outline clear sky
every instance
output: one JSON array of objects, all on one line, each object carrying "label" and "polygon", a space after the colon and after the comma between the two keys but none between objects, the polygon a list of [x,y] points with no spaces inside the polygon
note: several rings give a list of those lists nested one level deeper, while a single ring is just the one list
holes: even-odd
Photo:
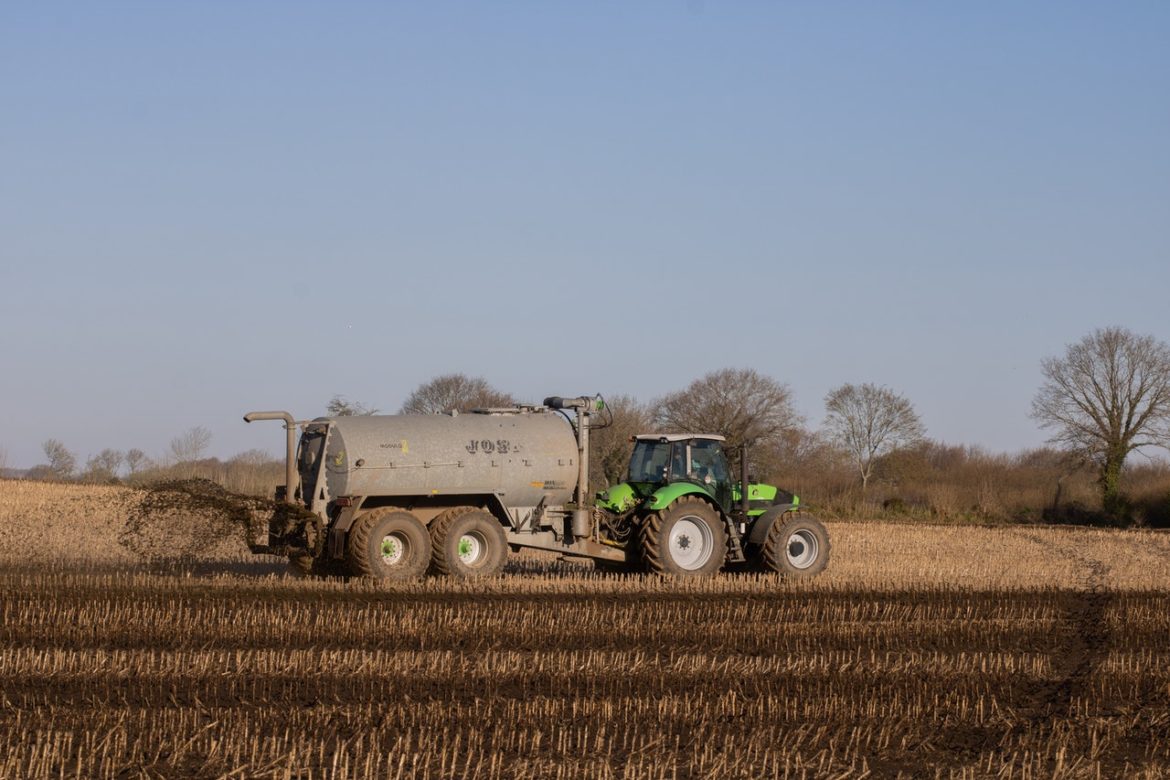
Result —
[{"label": "clear sky", "polygon": [[242,423],[244,411],[274,408],[315,417],[335,393],[394,412],[413,387],[441,372],[477,374],[523,398],[598,392],[656,398],[715,368],[751,366],[788,384],[811,425],[821,422],[825,392],[845,381],[883,383],[912,399],[932,438],[1011,452],[1045,441],[1027,414],[1043,358],[1105,324],[1170,338],[1170,2],[1045,3],[629,2],[442,3],[156,2],[5,3],[0,9],[0,442],[11,468],[42,463],[41,442],[55,436],[84,458],[105,447],[163,453],[171,438],[198,424],[213,432],[210,455],[282,446],[277,425]]}]

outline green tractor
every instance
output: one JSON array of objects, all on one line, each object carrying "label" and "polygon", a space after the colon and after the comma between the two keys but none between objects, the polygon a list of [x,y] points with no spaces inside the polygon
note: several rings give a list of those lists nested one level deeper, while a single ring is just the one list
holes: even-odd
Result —
[{"label": "green tractor", "polygon": [[691,434],[648,434],[635,437],[627,480],[597,495],[597,529],[603,543],[626,549],[626,569],[642,569],[661,574],[700,576],[713,574],[723,568],[774,572],[798,578],[815,576],[827,567],[831,546],[825,526],[801,509],[799,497],[767,484],[752,484],[748,478],[746,444],[741,453],[741,477],[733,480],[722,436]]}]

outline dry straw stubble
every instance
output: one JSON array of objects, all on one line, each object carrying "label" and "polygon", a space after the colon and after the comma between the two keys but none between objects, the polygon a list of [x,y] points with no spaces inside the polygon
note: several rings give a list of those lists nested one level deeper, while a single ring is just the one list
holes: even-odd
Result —
[{"label": "dry straw stubble", "polygon": [[[240,573],[190,577],[190,566],[135,565],[124,548],[94,546],[85,556],[28,562],[7,547],[0,575],[0,691],[0,776],[495,777],[818,777],[938,773],[945,777],[1143,775],[1170,773],[1170,748],[1158,738],[1170,721],[1168,563],[1170,552],[1162,535],[1068,529],[1001,529],[833,524],[835,560],[826,576],[804,584],[767,577],[726,575],[700,582],[598,576],[584,569],[524,557],[501,579],[475,585],[433,579],[397,584],[284,579],[229,554],[224,560]],[[0,498],[0,527],[19,538],[25,524],[52,520],[43,533],[63,532],[62,552],[77,550],[69,540],[97,527],[117,531],[136,495],[114,489],[21,486],[22,499]]]}]

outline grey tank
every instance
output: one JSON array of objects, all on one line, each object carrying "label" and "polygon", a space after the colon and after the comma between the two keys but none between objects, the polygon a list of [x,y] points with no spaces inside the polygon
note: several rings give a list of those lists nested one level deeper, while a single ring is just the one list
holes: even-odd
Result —
[{"label": "grey tank", "polygon": [[494,414],[359,416],[321,418],[313,422],[330,424],[325,454],[326,487],[330,496],[358,496],[499,494],[506,506],[532,507],[544,499],[546,507],[562,505],[570,501],[577,479],[577,444],[571,427],[562,416],[542,410]]}]

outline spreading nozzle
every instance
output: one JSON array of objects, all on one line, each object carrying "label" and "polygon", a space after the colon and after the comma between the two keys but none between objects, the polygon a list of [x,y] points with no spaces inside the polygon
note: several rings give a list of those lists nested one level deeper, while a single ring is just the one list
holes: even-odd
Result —
[{"label": "spreading nozzle", "polygon": [[591,412],[600,411],[606,406],[600,393],[591,398],[587,397],[564,398],[558,396],[548,397],[543,402],[546,407],[557,410],[564,409],[572,409],[587,410]]}]

